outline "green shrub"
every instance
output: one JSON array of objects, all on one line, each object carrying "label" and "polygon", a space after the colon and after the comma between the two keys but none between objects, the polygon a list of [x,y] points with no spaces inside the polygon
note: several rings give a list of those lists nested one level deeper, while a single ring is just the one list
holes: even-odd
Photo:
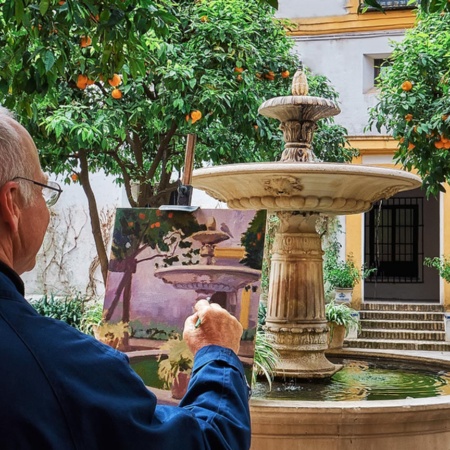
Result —
[{"label": "green shrub", "polygon": [[424,260],[424,266],[431,267],[437,269],[441,278],[443,278],[446,282],[450,282],[450,258],[443,256],[442,258],[436,257],[432,258],[426,257]]},{"label": "green shrub", "polygon": [[60,320],[87,334],[93,335],[92,326],[100,323],[102,319],[102,307],[101,303],[92,301],[85,298],[78,294],[73,297],[69,297],[59,298],[50,293],[50,296],[46,295],[39,299],[30,301],[31,305],[35,308],[38,313],[44,316]]}]

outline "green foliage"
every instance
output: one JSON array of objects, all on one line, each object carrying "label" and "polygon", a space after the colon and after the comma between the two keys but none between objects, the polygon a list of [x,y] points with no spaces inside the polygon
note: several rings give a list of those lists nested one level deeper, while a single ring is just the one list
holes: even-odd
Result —
[{"label": "green foliage", "polygon": [[345,326],[347,330],[352,327],[358,326],[359,322],[355,310],[344,304],[335,303],[333,300],[325,305],[325,317],[327,321],[336,324]]},{"label": "green foliage", "polygon": [[268,382],[271,390],[271,385],[274,375],[274,371],[279,360],[279,354],[273,344],[273,340],[265,333],[264,328],[266,321],[267,307],[260,301],[258,308],[258,319],[255,343],[254,366],[252,374],[252,379],[253,383],[256,382],[256,378],[259,376],[264,376]]},{"label": "green foliage", "polygon": [[264,256],[262,261],[261,278],[261,291],[263,296],[267,296],[269,290],[270,274],[271,261],[272,249],[276,232],[279,226],[280,221],[276,214],[267,214],[266,231],[264,245]]},{"label": "green foliage", "polygon": [[52,294],[49,296],[46,295],[39,299],[31,301],[31,305],[35,308],[38,313],[44,316],[60,320],[87,334],[93,335],[93,326],[98,325],[102,319],[102,305],[97,302],[93,302],[78,294],[74,297],[57,298]]},{"label": "green foliage", "polygon": [[256,334],[255,343],[254,366],[252,374],[252,379],[253,383],[256,382],[257,376],[264,376],[269,384],[269,388],[271,389],[274,372],[279,360],[279,354],[273,345],[273,341],[263,330],[258,330]]},{"label": "green foliage", "polygon": [[433,258],[427,257],[424,260],[424,266],[431,267],[437,269],[441,278],[443,278],[446,282],[450,282],[450,257],[444,256],[440,258],[436,257]]},{"label": "green foliage", "polygon": [[366,278],[376,271],[376,269],[366,269],[364,265],[360,268],[356,267],[352,254],[349,254],[345,261],[340,260],[337,256],[329,258],[324,266],[324,280],[329,283],[332,288],[354,288],[361,280]]},{"label": "green foliage", "polygon": [[[408,4],[412,4],[413,5],[417,4],[420,8],[422,12],[427,13],[439,13],[443,11],[450,11],[450,6],[447,0],[409,0]],[[383,8],[378,1],[374,0],[363,0],[361,3],[361,7],[364,11],[367,7],[371,7],[375,8],[379,11],[385,12]]]},{"label": "green foliage", "polygon": [[450,173],[450,97],[449,93],[450,61],[450,13],[420,14],[415,27],[407,31],[403,41],[395,44],[390,68],[384,72],[379,84],[380,90],[379,103],[370,111],[370,126],[375,126],[380,132],[384,126],[400,142],[394,158],[408,170],[417,169],[428,195],[435,195],[444,190],[442,183],[448,181]]},{"label": "green foliage", "polygon": [[[299,63],[298,57],[291,52],[293,41],[287,37],[282,22],[273,19],[273,8],[257,0],[213,0],[206,2],[165,1],[159,2],[144,1],[134,2],[114,0],[105,9],[104,4],[91,1],[80,3],[67,1],[63,6],[50,1],[44,15],[38,10],[43,2],[29,1],[22,15],[12,15],[7,1],[0,12],[1,30],[0,35],[5,51],[0,53],[0,102],[15,110],[37,141],[45,169],[66,175],[66,183],[72,182],[69,174],[102,170],[117,177],[117,183],[124,183],[131,206],[157,206],[167,202],[168,194],[177,187],[170,179],[173,170],[180,171],[184,161],[185,137],[187,133],[197,133],[196,165],[208,160],[215,164],[275,160],[281,152],[281,139],[277,122],[258,115],[258,106],[267,98],[290,93],[290,78],[280,77],[281,71],[288,70],[293,74]],[[315,149],[322,156],[326,134],[333,137],[332,143],[326,143],[333,155],[345,144],[345,130],[326,119],[319,127]],[[337,95],[324,77],[310,76],[311,94],[336,99]],[[123,99],[116,100],[111,97],[112,88],[107,81],[115,73],[121,74]],[[96,83],[79,90],[76,84],[80,73]],[[90,36],[92,44],[82,48],[79,43],[83,36]],[[136,199],[131,193],[131,181],[139,185],[139,193]],[[202,118],[194,122],[190,116],[193,111],[201,111]],[[264,78],[271,71],[275,73],[274,81]],[[86,176],[79,176],[78,181],[86,184]],[[242,73],[235,72],[236,67],[242,69]]]}]

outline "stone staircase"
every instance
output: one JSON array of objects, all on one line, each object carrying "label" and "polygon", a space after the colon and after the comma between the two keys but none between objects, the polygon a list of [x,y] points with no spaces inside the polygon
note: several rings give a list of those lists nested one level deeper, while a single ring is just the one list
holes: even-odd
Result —
[{"label": "stone staircase", "polygon": [[443,306],[437,304],[411,303],[407,304],[386,302],[382,303],[367,302],[362,305],[360,312],[361,329],[357,339],[346,339],[344,346],[349,348],[415,350],[430,351],[450,351],[450,342],[445,342]]}]

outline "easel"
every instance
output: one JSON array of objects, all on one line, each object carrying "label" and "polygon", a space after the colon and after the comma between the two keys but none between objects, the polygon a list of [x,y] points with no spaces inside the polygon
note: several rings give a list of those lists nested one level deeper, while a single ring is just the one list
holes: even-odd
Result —
[{"label": "easel", "polygon": [[177,190],[178,195],[177,198],[177,205],[163,205],[159,208],[162,210],[174,210],[192,212],[198,209],[198,206],[191,206],[193,188],[191,184],[194,161],[196,138],[196,134],[188,134],[186,142],[186,150],[183,175],[181,180],[177,180],[179,184]]}]

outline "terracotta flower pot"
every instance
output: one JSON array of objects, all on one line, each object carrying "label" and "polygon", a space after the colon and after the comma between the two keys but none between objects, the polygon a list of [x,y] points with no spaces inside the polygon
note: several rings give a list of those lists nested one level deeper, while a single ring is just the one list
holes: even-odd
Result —
[{"label": "terracotta flower pot", "polygon": [[171,389],[172,394],[172,398],[177,399],[181,399],[185,394],[187,390],[188,385],[190,378],[190,376],[184,372],[179,372],[177,377],[173,379],[173,383]]},{"label": "terracotta flower pot", "polygon": [[329,349],[339,349],[343,347],[343,345],[346,333],[346,327],[343,325],[338,325],[335,323],[328,323],[330,330],[328,336],[328,343]]}]

